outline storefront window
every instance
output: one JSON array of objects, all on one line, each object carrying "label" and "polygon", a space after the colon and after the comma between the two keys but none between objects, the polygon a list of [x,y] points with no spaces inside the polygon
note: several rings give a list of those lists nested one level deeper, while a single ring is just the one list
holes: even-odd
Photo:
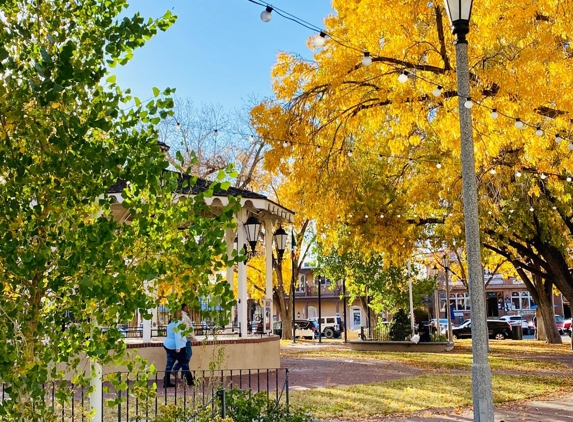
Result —
[{"label": "storefront window", "polygon": [[530,292],[512,292],[512,309],[517,310],[530,310],[534,306],[534,302],[529,293]]},{"label": "storefront window", "polygon": [[456,310],[467,311],[471,310],[470,309],[470,301],[468,293],[457,293],[454,298],[453,294],[450,299],[454,301],[455,307]]}]

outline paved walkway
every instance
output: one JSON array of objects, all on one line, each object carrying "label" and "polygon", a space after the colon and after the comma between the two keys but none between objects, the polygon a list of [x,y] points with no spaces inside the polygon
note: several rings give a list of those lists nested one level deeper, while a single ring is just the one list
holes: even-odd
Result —
[{"label": "paved walkway", "polygon": [[[573,393],[569,393],[559,397],[555,397],[549,400],[539,401],[538,400],[502,405],[495,407],[494,416],[495,422],[561,422],[569,422],[573,421]],[[457,414],[450,412],[421,412],[415,416],[404,418],[399,418],[365,419],[369,421],[400,422],[418,422],[422,421],[433,422],[447,421],[468,422],[473,422],[473,411],[471,410]]]}]

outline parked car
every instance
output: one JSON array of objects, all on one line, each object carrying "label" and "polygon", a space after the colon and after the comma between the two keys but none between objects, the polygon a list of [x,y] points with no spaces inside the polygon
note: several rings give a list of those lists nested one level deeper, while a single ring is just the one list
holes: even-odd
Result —
[{"label": "parked car", "polygon": [[571,338],[572,334],[571,325],[572,320],[570,317],[569,319],[565,319],[563,323],[563,331],[569,335]]},{"label": "parked car", "polygon": [[529,323],[526,318],[523,317],[519,315],[504,315],[506,316],[499,317],[499,320],[507,321],[512,327],[521,325],[523,333],[524,334],[529,334],[530,329],[529,327]]},{"label": "parked car", "polygon": [[[295,334],[297,338],[304,338],[311,339],[318,338],[318,324],[316,321],[306,320],[295,320]],[[282,321],[278,321],[273,323],[273,330],[274,334],[279,335],[282,339]]]},{"label": "parked car", "polygon": [[[503,340],[507,338],[511,337],[511,328],[510,324],[506,321],[500,320],[487,320],[488,333],[490,338],[498,340]],[[452,332],[455,339],[472,338],[471,325],[472,327],[471,320],[469,320],[458,327],[453,327]]]},{"label": "parked car", "polygon": [[555,319],[557,328],[560,334],[564,334],[564,318],[560,315],[555,315]]},{"label": "parked car", "polygon": [[[340,316],[328,316],[326,317],[321,317],[319,327],[322,331],[323,337],[329,338],[340,337],[343,331],[344,331],[342,321]],[[313,317],[309,319],[318,323],[320,319],[317,317]]]}]

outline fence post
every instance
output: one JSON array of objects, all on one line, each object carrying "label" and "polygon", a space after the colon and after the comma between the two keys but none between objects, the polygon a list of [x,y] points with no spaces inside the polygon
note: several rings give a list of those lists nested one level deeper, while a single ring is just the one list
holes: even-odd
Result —
[{"label": "fence post", "polygon": [[286,399],[286,403],[287,413],[289,410],[289,372],[288,368],[285,368],[285,379],[286,395],[285,393]]},{"label": "fence post", "polygon": [[90,411],[94,412],[92,418],[91,416],[90,422],[103,422],[103,397],[102,374],[102,366],[97,362],[92,360],[90,363],[91,365],[91,378],[90,383],[91,387],[90,398]]},{"label": "fence post", "polygon": [[226,418],[226,401],[225,392],[224,388],[220,387],[217,392],[217,396],[220,400],[221,404],[220,414],[221,418]]},{"label": "fence post", "polygon": [[360,328],[360,336],[361,340],[365,341],[363,340],[365,340],[364,328],[362,325]]}]

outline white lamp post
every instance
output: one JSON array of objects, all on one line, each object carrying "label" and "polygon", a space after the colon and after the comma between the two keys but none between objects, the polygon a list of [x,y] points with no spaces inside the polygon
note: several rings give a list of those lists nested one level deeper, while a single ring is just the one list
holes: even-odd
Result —
[{"label": "white lamp post", "polygon": [[471,98],[470,92],[468,60],[468,47],[466,36],[469,32],[469,25],[473,0],[445,0],[446,9],[452,26],[452,31],[456,38],[456,65],[461,141],[462,179],[466,242],[469,276],[469,289],[471,306],[473,363],[472,368],[472,382],[474,417],[475,422],[494,422],[491,376],[491,371],[488,361],[488,332],[486,323],[485,304],[485,292],[481,259],[477,188],[475,169],[474,144],[472,130],[471,109],[463,105]]}]

